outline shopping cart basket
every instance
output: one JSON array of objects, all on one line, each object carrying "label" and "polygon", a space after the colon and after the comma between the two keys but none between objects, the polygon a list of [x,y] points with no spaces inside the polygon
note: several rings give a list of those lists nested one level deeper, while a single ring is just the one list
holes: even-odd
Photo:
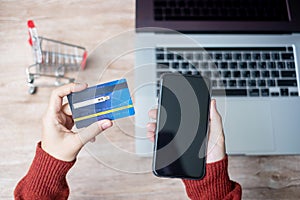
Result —
[{"label": "shopping cart basket", "polygon": [[[32,48],[34,60],[35,64],[30,65],[26,70],[28,86],[29,86],[29,94],[35,94],[38,87],[42,87],[59,86],[68,83],[74,82],[75,78],[67,76],[79,70],[83,70],[85,66],[87,57],[87,52],[85,48],[80,46],[67,43],[43,37],[38,36],[36,29],[32,20],[28,20],[29,36],[30,34],[29,42]],[[43,78],[45,80],[40,80]],[[35,79],[39,79],[38,81]]]}]

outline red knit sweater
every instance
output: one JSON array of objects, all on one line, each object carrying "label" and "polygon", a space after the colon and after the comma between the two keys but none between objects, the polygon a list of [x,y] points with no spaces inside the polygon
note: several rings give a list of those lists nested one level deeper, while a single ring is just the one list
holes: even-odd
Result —
[{"label": "red knit sweater", "polygon": [[[33,200],[37,199],[41,200],[54,199],[67,199],[69,195],[69,189],[66,180],[66,175],[70,168],[74,165],[75,161],[69,162],[58,160],[47,153],[41,148],[41,143],[38,143],[35,157],[27,174],[18,184],[14,192],[15,199],[28,199]],[[228,161],[226,156],[223,160],[206,165],[206,175],[204,179],[200,180],[182,180],[186,188],[187,195],[192,199],[206,199],[204,200],[213,199],[241,199],[241,188],[239,184],[229,180],[227,169]]]}]

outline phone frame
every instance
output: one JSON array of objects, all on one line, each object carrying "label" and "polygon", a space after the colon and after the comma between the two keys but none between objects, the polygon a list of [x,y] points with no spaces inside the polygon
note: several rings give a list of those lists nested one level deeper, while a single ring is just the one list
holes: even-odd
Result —
[{"label": "phone frame", "polygon": [[[160,88],[158,102],[157,120],[157,124],[155,132],[154,148],[153,153],[152,171],[154,175],[158,177],[169,178],[181,178],[185,179],[196,180],[203,179],[206,173],[206,157],[208,141],[208,137],[210,120],[209,121],[210,113],[211,92],[211,82],[209,78],[202,76],[197,75],[193,75],[174,73],[166,73],[161,76],[160,81]],[[163,92],[162,90],[163,88],[163,84],[164,78],[167,76],[183,76],[188,78],[191,77],[195,78],[198,77],[203,79],[208,87],[207,87],[209,91],[208,98],[208,106],[207,123],[206,127],[204,153],[205,157],[203,159],[203,172],[201,176],[199,177],[194,177],[176,176],[178,175],[170,176],[165,176],[158,173],[155,168],[156,164],[156,156],[157,148],[158,136],[157,138],[158,133],[159,121],[161,104],[161,100]]]}]

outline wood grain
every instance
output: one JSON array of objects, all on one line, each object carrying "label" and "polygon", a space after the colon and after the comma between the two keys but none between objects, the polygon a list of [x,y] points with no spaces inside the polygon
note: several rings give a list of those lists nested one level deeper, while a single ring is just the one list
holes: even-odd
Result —
[{"label": "wood grain", "polygon": [[[49,96],[53,88],[39,88],[38,93],[32,97],[27,91],[25,68],[33,62],[30,48],[27,42],[27,32],[26,21],[34,18],[40,35],[59,40],[84,46],[91,52],[102,42],[113,36],[125,31],[134,29],[134,17],[135,5],[134,0],[118,0],[110,1],[104,0],[36,1],[25,1],[9,0],[0,2],[0,65],[1,69],[0,78],[0,183],[0,199],[12,199],[14,187],[21,177],[25,175],[34,155],[36,143],[40,140],[41,124],[41,118],[47,106]],[[155,178],[149,171],[151,163],[151,158],[140,158],[133,156],[124,156],[113,149],[119,148],[131,155],[134,150],[134,141],[132,137],[133,130],[132,121],[123,121],[97,139],[96,143],[86,147],[80,154],[75,166],[68,175],[68,179],[71,191],[70,199],[187,199],[183,185],[179,180]],[[229,156],[229,170],[231,178],[241,184],[243,189],[243,199],[300,199],[300,156]],[[117,63],[109,65],[102,79],[109,80],[123,76],[127,72],[133,70],[133,57],[130,55]],[[101,66],[89,67],[84,74],[80,74],[80,78],[92,81]],[[128,78],[132,81],[133,73],[129,73]],[[103,51],[102,58],[110,54]],[[141,173],[132,173],[137,170]]]}]

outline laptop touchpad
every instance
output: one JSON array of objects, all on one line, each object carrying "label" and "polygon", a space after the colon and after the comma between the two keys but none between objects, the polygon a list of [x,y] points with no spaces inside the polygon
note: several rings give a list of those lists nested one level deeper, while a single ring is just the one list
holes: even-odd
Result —
[{"label": "laptop touchpad", "polygon": [[239,101],[231,100],[227,102],[226,113],[224,119],[224,123],[226,140],[226,144],[227,150],[229,154],[254,154],[263,152],[274,151],[274,136],[272,127],[271,108],[270,103],[266,101],[257,100],[249,101]]}]

